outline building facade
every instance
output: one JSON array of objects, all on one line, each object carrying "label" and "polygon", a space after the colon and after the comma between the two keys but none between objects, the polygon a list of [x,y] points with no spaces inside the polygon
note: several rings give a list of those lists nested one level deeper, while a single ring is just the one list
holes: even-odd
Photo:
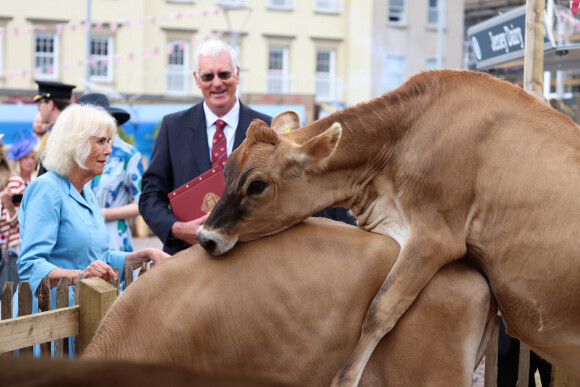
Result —
[{"label": "building facade", "polygon": [[[89,90],[108,93],[112,100],[145,103],[192,103],[202,98],[192,78],[193,52],[200,41],[216,38],[223,39],[236,47],[240,57],[242,78],[239,90],[242,97],[258,103],[290,103],[352,105],[379,95],[397,86],[415,72],[436,67],[438,0],[310,0],[62,0],[55,2],[36,0],[21,0],[17,2],[4,2],[0,12],[0,101],[29,102],[36,89],[35,80],[54,80],[77,85],[75,96]],[[442,67],[461,68],[463,0],[447,0],[445,18],[444,34]],[[309,110],[310,119],[315,118],[313,110]]]}]

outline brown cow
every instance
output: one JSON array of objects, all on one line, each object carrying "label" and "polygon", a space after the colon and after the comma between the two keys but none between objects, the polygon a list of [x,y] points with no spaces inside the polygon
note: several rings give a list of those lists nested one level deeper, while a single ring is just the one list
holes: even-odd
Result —
[{"label": "brown cow", "polygon": [[[318,387],[330,384],[336,371],[355,347],[366,311],[398,255],[400,247],[391,239],[326,219],[311,219],[282,233],[250,243],[242,243],[222,258],[214,258],[199,246],[186,250],[152,269],[123,292],[105,317],[83,357],[172,364],[187,367],[196,373],[229,377],[253,377],[293,385]],[[483,276],[466,263],[448,265],[432,279],[394,331],[380,343],[362,377],[362,386],[471,386],[473,373],[489,337],[491,325],[485,323],[490,309],[491,292]]]},{"label": "brown cow", "polygon": [[280,231],[328,205],[348,207],[357,218],[359,227],[394,238],[401,245],[401,253],[370,308],[363,324],[361,338],[351,358],[337,374],[336,384],[355,385],[377,343],[392,329],[433,275],[443,266],[466,256],[480,268],[488,278],[510,333],[525,342],[537,353],[576,376],[580,376],[580,202],[580,130],[570,119],[516,86],[482,73],[463,71],[441,70],[418,74],[397,89],[369,102],[341,111],[297,130],[278,134],[291,120],[274,119],[271,130],[262,122],[254,122],[248,130],[246,140],[229,158],[226,165],[226,190],[197,235],[200,244],[215,254],[225,253],[238,241],[251,240]]}]

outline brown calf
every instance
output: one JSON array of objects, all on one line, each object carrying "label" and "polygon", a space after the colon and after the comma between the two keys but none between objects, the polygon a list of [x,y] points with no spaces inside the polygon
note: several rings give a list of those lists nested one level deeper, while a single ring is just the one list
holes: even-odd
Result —
[{"label": "brown calf", "polygon": [[433,275],[445,265],[465,256],[479,267],[488,278],[510,334],[523,340],[537,353],[576,376],[580,373],[580,130],[571,120],[516,86],[482,73],[463,71],[442,70],[420,73],[399,88],[367,103],[346,109],[298,130],[277,134],[278,130],[294,126],[292,116],[277,117],[269,128],[262,122],[254,122],[248,130],[246,140],[229,158],[226,165],[226,191],[197,235],[201,244],[213,254],[224,254],[238,241],[251,240],[283,230],[328,205],[349,207],[363,229],[392,237],[401,245],[401,252],[366,315],[360,340],[350,359],[336,376],[336,384],[355,385],[378,342],[394,327]]}]

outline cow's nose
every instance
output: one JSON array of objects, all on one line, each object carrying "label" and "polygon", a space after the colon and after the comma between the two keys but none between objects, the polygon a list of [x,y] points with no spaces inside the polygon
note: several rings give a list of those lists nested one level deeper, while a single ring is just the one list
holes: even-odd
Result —
[{"label": "cow's nose", "polygon": [[202,233],[198,232],[196,236],[199,243],[205,250],[212,254],[214,254],[216,247],[216,243],[213,239],[209,238],[208,238]]}]

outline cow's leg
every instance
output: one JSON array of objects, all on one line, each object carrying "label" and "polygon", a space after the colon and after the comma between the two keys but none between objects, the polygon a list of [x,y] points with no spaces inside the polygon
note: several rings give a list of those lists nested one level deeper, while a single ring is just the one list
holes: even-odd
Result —
[{"label": "cow's leg", "polygon": [[368,309],[363,325],[360,339],[346,364],[335,376],[333,380],[333,386],[357,386],[363,371],[375,347],[386,334],[391,331],[401,316],[410,306],[434,274],[443,266],[462,257],[466,250],[464,240],[455,241],[451,234],[446,237],[440,234],[435,234],[428,235],[417,232],[418,237],[408,239],[397,260]]}]

